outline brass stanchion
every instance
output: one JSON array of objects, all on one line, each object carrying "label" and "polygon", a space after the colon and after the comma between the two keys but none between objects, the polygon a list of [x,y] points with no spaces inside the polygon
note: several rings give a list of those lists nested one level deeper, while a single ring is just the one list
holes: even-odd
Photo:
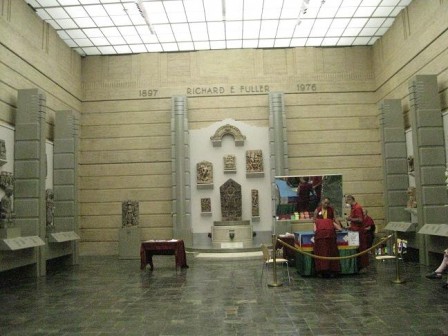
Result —
[{"label": "brass stanchion", "polygon": [[400,276],[399,267],[398,248],[398,242],[397,231],[394,231],[394,235],[395,245],[394,251],[396,263],[396,279],[391,281],[396,284],[401,284],[405,282],[405,280],[401,279]]},{"label": "brass stanchion", "polygon": [[269,287],[278,287],[282,286],[282,283],[278,283],[277,278],[277,272],[276,253],[276,249],[277,237],[274,233],[272,236],[273,255],[272,257],[273,261],[273,282],[268,284]]}]

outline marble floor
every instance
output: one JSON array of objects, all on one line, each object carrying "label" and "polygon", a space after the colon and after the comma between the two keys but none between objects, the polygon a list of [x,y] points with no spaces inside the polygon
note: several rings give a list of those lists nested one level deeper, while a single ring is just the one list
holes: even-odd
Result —
[{"label": "marble floor", "polygon": [[262,264],[261,255],[244,258],[196,258],[194,253],[187,253],[189,268],[176,271],[173,256],[154,256],[154,272],[147,269],[140,271],[140,260],[120,260],[116,257],[81,257],[79,265],[53,268],[45,278],[5,278],[0,272],[0,335],[156,335],[160,336],[177,335],[298,335],[302,336],[321,335],[416,335],[429,336],[448,335],[448,290],[442,288],[443,280],[427,280],[424,275],[431,269],[418,263],[402,263],[401,277],[407,281],[403,284],[395,284],[395,261],[373,261],[367,273],[330,279],[301,276],[291,267],[292,282],[287,284],[283,267],[278,268],[278,282],[286,282],[280,287],[269,287],[267,283],[272,283],[272,271],[267,278],[261,278]]}]

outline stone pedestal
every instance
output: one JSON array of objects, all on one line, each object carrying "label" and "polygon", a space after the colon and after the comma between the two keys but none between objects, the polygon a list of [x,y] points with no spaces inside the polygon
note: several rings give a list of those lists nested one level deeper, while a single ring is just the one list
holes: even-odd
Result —
[{"label": "stone pedestal", "polygon": [[20,228],[14,227],[10,228],[4,228],[0,229],[0,238],[3,239],[7,239],[16,238],[21,236],[21,232]]},{"label": "stone pedestal", "polygon": [[140,229],[135,226],[133,227],[124,227],[120,229],[119,236],[119,259],[140,259],[140,250],[141,244]]},{"label": "stone pedestal", "polygon": [[231,221],[227,222],[223,221],[224,222],[215,222],[212,228],[212,243],[214,247],[223,248],[243,248],[252,247],[253,233],[253,228],[249,221]]}]

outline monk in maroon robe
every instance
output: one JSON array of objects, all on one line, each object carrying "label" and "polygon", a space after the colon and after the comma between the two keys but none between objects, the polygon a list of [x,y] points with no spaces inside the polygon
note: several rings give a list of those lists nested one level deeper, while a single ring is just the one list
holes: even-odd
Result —
[{"label": "monk in maroon robe", "polygon": [[[341,227],[339,223],[335,218],[334,210],[330,205],[330,200],[325,197],[322,201],[320,206],[314,211],[314,244],[313,253],[318,256],[333,257],[339,257],[339,253],[337,245],[337,241],[336,230],[341,230]],[[329,276],[333,276],[339,273],[341,269],[339,260],[328,260],[315,258],[315,272],[325,277]]]},{"label": "monk in maroon robe", "polygon": [[[369,239],[368,234],[364,226],[364,215],[363,210],[360,204],[356,202],[354,197],[351,195],[346,195],[346,203],[350,205],[351,209],[350,216],[346,218],[350,223],[349,230],[353,231],[357,231],[359,234],[359,252],[366,251],[364,250],[368,249]],[[369,256],[367,253],[358,257],[358,268],[361,274],[366,271],[366,268],[369,264]]]}]

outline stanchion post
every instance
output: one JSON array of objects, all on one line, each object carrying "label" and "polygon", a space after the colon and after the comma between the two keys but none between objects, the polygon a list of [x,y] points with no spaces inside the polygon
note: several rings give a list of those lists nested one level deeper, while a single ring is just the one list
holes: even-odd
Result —
[{"label": "stanchion post", "polygon": [[273,254],[272,259],[273,257],[273,282],[268,284],[269,287],[277,287],[282,286],[282,283],[279,283],[277,280],[277,272],[276,253],[276,248],[277,238],[276,234],[273,234],[272,237]]},{"label": "stanchion post", "polygon": [[394,231],[394,245],[395,245],[394,249],[396,268],[396,279],[391,281],[396,284],[401,284],[405,282],[404,280],[400,278],[399,263],[398,243],[397,231]]}]

